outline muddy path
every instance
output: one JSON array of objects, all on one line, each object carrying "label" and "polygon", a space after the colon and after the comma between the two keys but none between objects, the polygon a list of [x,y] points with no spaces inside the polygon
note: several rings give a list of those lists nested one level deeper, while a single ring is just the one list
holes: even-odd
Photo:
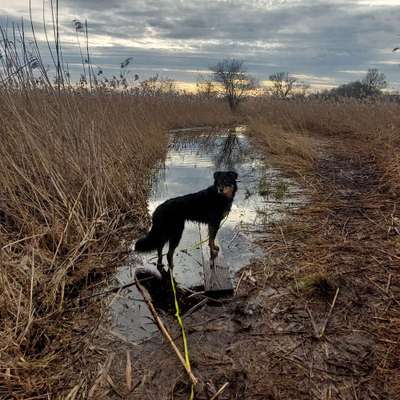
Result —
[{"label": "muddy path", "polygon": [[[322,155],[310,179],[310,201],[299,209],[291,210],[288,218],[264,225],[266,235],[258,242],[264,252],[263,256],[238,273],[236,297],[211,304],[205,304],[198,310],[185,318],[193,369],[204,384],[199,386],[196,399],[209,399],[225,382],[229,383],[219,399],[399,399],[399,385],[400,281],[399,277],[400,257],[398,215],[395,199],[384,191],[372,160],[360,151],[352,151],[354,143],[330,140],[324,144]],[[151,399],[187,399],[189,391],[187,379],[175,356],[160,335],[154,335],[138,346],[122,341],[113,345],[113,361],[108,370],[110,381],[105,383],[104,398]],[[132,361],[132,372],[127,374],[127,353]],[[174,324],[169,325],[175,337],[179,339],[179,333]],[[133,382],[128,386],[127,377]]]}]

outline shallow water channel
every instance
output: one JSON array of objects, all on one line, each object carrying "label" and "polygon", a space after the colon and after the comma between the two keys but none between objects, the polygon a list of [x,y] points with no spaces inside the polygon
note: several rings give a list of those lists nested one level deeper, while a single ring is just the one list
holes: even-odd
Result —
[{"label": "shallow water channel", "polygon": [[[218,170],[235,170],[239,175],[238,190],[229,216],[220,228],[217,238],[233,280],[238,270],[247,265],[253,259],[262,257],[262,250],[255,242],[263,233],[262,225],[283,218],[290,207],[295,207],[304,202],[301,190],[294,182],[282,175],[279,170],[267,166],[244,134],[244,128],[238,127],[232,130],[211,131],[191,130],[177,130],[170,132],[170,141],[166,161],[155,177],[152,191],[149,201],[149,210],[151,214],[159,204],[170,198],[201,190],[211,185],[213,181],[213,173]],[[152,335],[157,329],[151,320],[147,307],[142,301],[137,289],[133,286],[121,292],[111,305],[112,333],[132,342],[137,342]],[[198,287],[203,285],[203,272],[201,251],[198,245],[200,240],[198,223],[186,223],[182,239],[175,253],[175,260],[174,276],[179,285],[186,287]],[[120,268],[115,277],[118,285],[125,285],[134,279],[134,268],[141,267],[155,269],[156,256],[155,252],[141,257],[133,254],[129,263]],[[204,239],[207,231],[202,229]]]}]

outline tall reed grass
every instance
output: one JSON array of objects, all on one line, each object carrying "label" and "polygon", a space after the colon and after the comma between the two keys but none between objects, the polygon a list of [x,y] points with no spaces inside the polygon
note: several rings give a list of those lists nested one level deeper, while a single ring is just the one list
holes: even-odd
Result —
[{"label": "tall reed grass", "polygon": [[[168,97],[152,98],[128,96],[120,93],[99,93],[94,94],[64,91],[59,94],[54,90],[2,88],[0,95],[0,170],[0,266],[1,270],[0,279],[0,387],[18,397],[40,396],[44,393],[57,393],[74,382],[63,376],[63,371],[69,370],[67,353],[72,345],[80,347],[76,337],[83,334],[77,321],[82,318],[82,313],[73,313],[69,311],[80,291],[94,279],[117,265],[129,241],[123,243],[122,239],[132,239],[147,223],[147,196],[153,171],[165,155],[167,140],[166,129],[190,125],[226,123],[231,119],[228,109],[218,101],[207,103],[190,98]],[[75,335],[70,331],[75,323]]]},{"label": "tall reed grass", "polygon": [[58,1],[50,3],[51,23],[42,22],[53,67],[53,75],[42,60],[32,19],[30,36],[26,31],[27,24],[0,26],[0,300],[0,398],[26,398],[59,397],[80,381],[79,391],[73,396],[85,397],[86,391],[83,367],[89,362],[85,359],[88,347],[85,337],[93,328],[88,314],[97,311],[86,304],[81,306],[75,302],[81,291],[118,266],[127,252],[130,242],[147,224],[147,197],[153,173],[165,156],[168,140],[167,129],[196,125],[229,124],[234,120],[226,105],[217,99],[205,101],[195,96],[160,95],[151,97],[147,92],[129,90],[126,67],[130,63],[126,59],[121,65],[121,79],[108,80],[102,75],[100,79],[94,72],[90,57],[88,24],[74,21],[82,62],[82,76],[78,85],[71,82],[68,65],[64,64],[62,46],[58,25]]}]

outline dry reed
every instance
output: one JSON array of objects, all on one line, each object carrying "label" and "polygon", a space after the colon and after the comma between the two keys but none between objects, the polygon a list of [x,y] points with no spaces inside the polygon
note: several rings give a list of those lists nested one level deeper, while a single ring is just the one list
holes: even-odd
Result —
[{"label": "dry reed", "polygon": [[[88,314],[96,311],[92,308],[70,311],[77,305],[73,302],[82,289],[120,263],[131,239],[147,225],[147,197],[153,171],[165,155],[167,141],[166,130],[175,127],[229,123],[232,118],[225,105],[219,101],[204,102],[195,98],[174,96],[150,97],[131,96],[119,93],[63,91],[59,94],[52,90],[3,88],[0,97],[0,136],[2,145],[0,149],[0,241],[1,252],[0,299],[0,388],[0,397],[14,396],[18,398],[48,394],[54,396],[75,385],[79,375],[70,380],[73,370],[81,365],[79,353],[88,347],[84,337],[88,330]],[[84,392],[83,383],[79,392]]]},{"label": "dry reed", "polygon": [[[276,273],[270,284],[274,287],[290,287],[293,292],[287,299],[287,305],[294,306],[295,312],[289,308],[281,322],[292,319],[299,322],[303,317],[304,309],[308,310],[309,318],[301,322],[301,327],[312,338],[316,314],[320,320],[326,312],[326,304],[332,303],[329,312],[329,343],[335,343],[329,355],[318,343],[305,336],[293,341],[293,348],[300,344],[304,351],[280,361],[268,373],[273,390],[293,393],[281,398],[309,398],[311,392],[315,398],[320,398],[328,386],[338,393],[331,398],[362,398],[366,392],[378,398],[400,398],[398,341],[400,306],[398,299],[400,292],[399,258],[398,254],[399,214],[397,204],[400,186],[399,134],[400,128],[399,104],[385,100],[377,102],[324,102],[308,99],[299,101],[256,100],[248,107],[253,135],[263,145],[268,158],[272,152],[273,159],[291,170],[305,172],[310,200],[301,210],[292,212],[288,221],[277,227],[266,227],[279,245],[271,246],[269,239],[266,251],[271,260],[279,260],[273,264]],[[304,392],[295,386],[304,381],[303,372],[313,368],[316,359],[320,372],[315,372]],[[291,374],[291,380],[281,379],[288,360],[295,360],[300,368]],[[336,375],[331,365],[346,372],[342,376]],[[359,354],[366,350],[369,355],[360,361]],[[323,371],[327,372],[331,383],[327,386]],[[267,390],[259,387],[254,393]],[[335,295],[340,287],[340,294],[337,300]],[[301,360],[302,354],[312,355]],[[253,362],[248,368],[258,368]]]}]

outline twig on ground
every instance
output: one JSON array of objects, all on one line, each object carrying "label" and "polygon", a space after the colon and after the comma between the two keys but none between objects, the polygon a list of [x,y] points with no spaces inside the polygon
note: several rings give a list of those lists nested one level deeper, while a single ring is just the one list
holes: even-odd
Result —
[{"label": "twig on ground", "polygon": [[234,291],[234,295],[235,297],[237,293],[240,285],[243,279],[245,274],[246,274],[246,271],[243,271],[241,274],[237,284]]},{"label": "twig on ground", "polygon": [[386,289],[383,288],[371,279],[372,278],[367,277],[368,281],[369,281],[385,295],[392,300],[397,304],[400,305],[400,301],[391,294],[390,295],[389,290],[387,293]]},{"label": "twig on ground", "polygon": [[106,379],[107,382],[110,386],[116,395],[121,398],[125,398],[124,394],[121,393],[113,381],[109,374],[107,374]]},{"label": "twig on ground", "polygon": [[322,338],[324,334],[330,317],[336,302],[339,292],[339,288],[337,288],[333,301],[330,308],[327,316],[322,327],[321,331],[319,335],[319,338]]},{"label": "twig on ground", "polygon": [[208,302],[208,298],[205,298],[200,301],[200,302],[196,304],[186,312],[183,316],[184,319],[193,313],[204,305]]},{"label": "twig on ground", "polygon": [[279,226],[279,229],[284,243],[287,249],[288,246],[283,230],[281,226]]},{"label": "twig on ground", "polygon": [[101,383],[105,380],[107,376],[112,363],[113,359],[115,355],[114,353],[111,353],[107,358],[103,366],[99,372],[99,375],[95,381],[88,394],[88,399],[94,398],[94,397],[96,390]]},{"label": "twig on ground", "polygon": [[132,365],[131,360],[130,353],[127,349],[126,354],[127,357],[126,362],[126,369],[125,373],[127,388],[129,392],[132,391]]},{"label": "twig on ground", "polygon": [[314,332],[314,336],[315,338],[319,338],[319,330],[317,325],[311,312],[311,311],[307,305],[305,307],[307,312],[309,315]]},{"label": "twig on ground", "polygon": [[136,282],[134,281],[132,282],[131,282],[122,286],[116,287],[106,291],[98,293],[96,293],[92,295],[77,299],[80,301],[82,301],[86,300],[100,296],[111,294],[130,287],[136,285]]},{"label": "twig on ground", "polygon": [[136,284],[137,288],[141,293],[149,309],[155,320],[157,325],[164,336],[175,352],[179,360],[184,367],[192,383],[195,385],[198,383],[198,379],[194,376],[190,368],[187,367],[184,357],[174,342],[168,330],[159,316],[152,303],[150,296],[147,291],[140,283],[135,275]]},{"label": "twig on ground", "polygon": [[229,384],[229,382],[226,382],[211,398],[210,400],[216,400],[223,392]]},{"label": "twig on ground", "polygon": [[389,273],[388,280],[386,287],[386,293],[389,294],[389,292],[391,284],[392,275],[393,274]]},{"label": "twig on ground", "polygon": [[[86,300],[100,296],[103,296],[123,290],[136,285],[136,280],[121,286],[116,287],[106,291],[98,293],[78,299],[78,301],[82,301]],[[144,281],[152,279],[151,277],[147,278],[143,278],[142,281]],[[138,299],[133,299],[136,301],[142,301],[144,300]]]},{"label": "twig on ground", "polygon": [[319,329],[311,312],[311,311],[307,305],[305,307],[308,314],[309,314],[313,329],[315,338],[320,339],[324,336],[327,325],[334,307],[339,293],[339,288],[337,288],[335,295],[327,315],[325,319],[321,329],[319,331]]}]

